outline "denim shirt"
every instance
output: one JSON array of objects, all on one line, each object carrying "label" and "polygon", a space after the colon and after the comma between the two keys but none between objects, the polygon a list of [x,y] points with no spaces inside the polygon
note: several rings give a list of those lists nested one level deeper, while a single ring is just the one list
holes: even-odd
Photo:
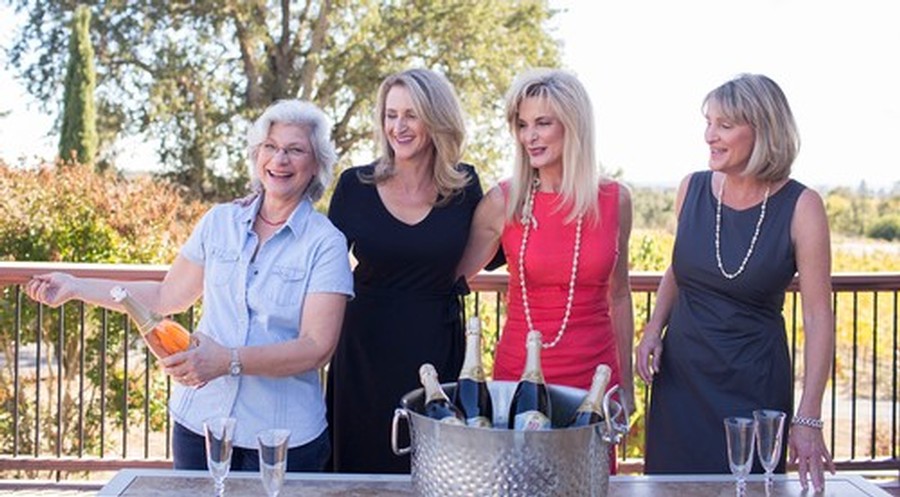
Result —
[{"label": "denim shirt", "polygon": [[[344,237],[325,217],[314,210],[308,198],[304,198],[281,228],[261,246],[253,259],[259,240],[251,228],[261,202],[261,195],[251,205],[221,204],[213,207],[201,220],[180,253],[190,261],[203,267],[203,313],[197,329],[226,347],[254,346],[291,341],[298,338],[305,296],[312,293],[338,293],[353,297],[353,283]],[[323,397],[318,371],[313,370],[283,378],[248,375],[218,377],[199,389],[176,384],[170,401],[171,414],[176,421],[195,433],[203,434],[203,420],[215,416],[234,416],[237,420],[234,444],[239,447],[256,448],[256,432],[268,428],[286,428],[291,430],[290,446],[295,447],[312,441],[327,427]]]}]

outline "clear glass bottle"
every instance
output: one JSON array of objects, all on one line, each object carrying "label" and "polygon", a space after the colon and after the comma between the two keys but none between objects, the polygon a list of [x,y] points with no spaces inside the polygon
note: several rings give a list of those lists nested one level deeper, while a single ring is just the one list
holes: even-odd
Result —
[{"label": "clear glass bottle", "polygon": [[543,430],[551,428],[552,408],[548,390],[545,383],[541,367],[540,357],[542,349],[541,334],[537,331],[532,331],[528,333],[526,342],[527,352],[525,367],[518,383],[509,408],[508,428],[518,430]]},{"label": "clear glass bottle", "polygon": [[465,419],[462,413],[453,404],[443,390],[439,382],[437,373],[433,365],[426,363],[420,367],[419,374],[420,380],[424,388],[425,394],[424,414],[429,417],[445,423],[465,425]]},{"label": "clear glass bottle", "polygon": [[187,350],[191,343],[191,335],[182,325],[153,311],[132,297],[125,288],[118,286],[111,289],[110,294],[115,302],[120,303],[136,324],[141,335],[151,352],[158,358],[163,358],[175,353]]},{"label": "clear glass bottle", "polygon": [[464,415],[467,425],[486,428],[492,427],[493,407],[491,396],[487,386],[481,358],[481,326],[480,319],[476,316],[471,316],[467,322],[465,358],[458,379],[453,398],[453,402]]},{"label": "clear glass bottle", "polygon": [[605,364],[599,364],[595,371],[590,389],[584,399],[567,424],[568,427],[576,427],[585,426],[599,422],[605,418],[602,403],[611,374],[611,368]]}]

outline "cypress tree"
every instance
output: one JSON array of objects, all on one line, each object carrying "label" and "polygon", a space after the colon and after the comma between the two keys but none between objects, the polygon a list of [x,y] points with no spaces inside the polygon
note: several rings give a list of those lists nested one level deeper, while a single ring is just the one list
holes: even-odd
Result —
[{"label": "cypress tree", "polygon": [[59,157],[64,162],[76,161],[83,164],[93,164],[98,149],[98,136],[96,128],[96,113],[94,95],[96,80],[94,64],[94,53],[90,38],[90,22],[91,14],[88,6],[80,5],[75,12],[72,24],[69,46],[69,57],[64,84],[64,96],[61,132],[59,146]]}]

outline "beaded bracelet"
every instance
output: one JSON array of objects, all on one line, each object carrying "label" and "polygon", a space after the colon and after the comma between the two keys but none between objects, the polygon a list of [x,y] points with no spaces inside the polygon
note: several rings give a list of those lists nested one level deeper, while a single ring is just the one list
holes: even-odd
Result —
[{"label": "beaded bracelet", "polygon": [[796,425],[808,427],[816,429],[823,429],[824,423],[821,419],[809,417],[799,416],[795,415],[792,419],[791,424]]}]

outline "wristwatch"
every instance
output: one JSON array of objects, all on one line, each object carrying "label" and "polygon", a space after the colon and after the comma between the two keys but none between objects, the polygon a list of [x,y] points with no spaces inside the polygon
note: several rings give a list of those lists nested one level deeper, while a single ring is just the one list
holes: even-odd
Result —
[{"label": "wristwatch", "polygon": [[238,352],[238,348],[231,348],[231,361],[229,367],[229,373],[231,377],[237,377],[241,375],[242,370],[242,366]]}]

